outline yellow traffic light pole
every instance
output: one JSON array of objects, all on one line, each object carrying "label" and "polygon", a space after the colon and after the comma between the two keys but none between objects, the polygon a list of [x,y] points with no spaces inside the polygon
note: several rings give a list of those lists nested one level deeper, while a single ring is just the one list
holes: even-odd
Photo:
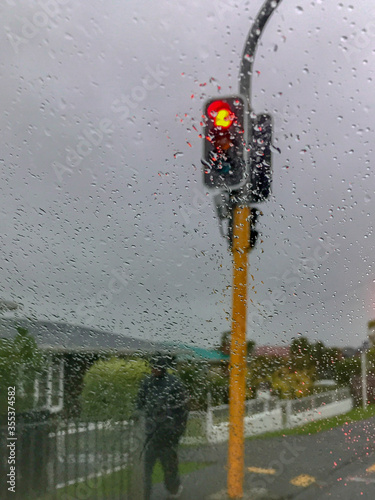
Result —
[{"label": "yellow traffic light pole", "polygon": [[244,420],[245,398],[246,350],[246,321],[247,299],[247,255],[250,245],[250,208],[246,206],[235,206],[233,210],[233,242],[232,246],[233,258],[233,283],[232,324],[230,354],[229,423],[228,474],[228,493],[230,499],[243,498],[244,456]]},{"label": "yellow traffic light pole", "polygon": [[[246,321],[247,299],[247,252],[250,247],[250,207],[235,205],[233,212],[233,298],[230,366],[230,407],[228,463],[228,495],[230,499],[243,499],[244,459],[244,421],[245,397],[246,347]],[[281,0],[265,0],[249,32],[245,45],[241,62],[239,85],[239,95],[247,96],[249,109],[251,109],[251,83],[253,71],[253,63],[258,41],[269,19]]]}]

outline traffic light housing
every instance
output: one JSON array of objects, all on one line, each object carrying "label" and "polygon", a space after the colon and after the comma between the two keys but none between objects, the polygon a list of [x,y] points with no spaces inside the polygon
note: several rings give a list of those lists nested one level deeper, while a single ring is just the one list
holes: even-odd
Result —
[{"label": "traffic light housing", "polygon": [[224,188],[228,190],[238,189],[244,185],[247,179],[247,151],[246,147],[247,133],[247,104],[244,97],[237,95],[215,99],[211,99],[205,103],[203,119],[204,135],[204,143],[202,160],[205,186],[212,188]]},{"label": "traffic light housing", "polygon": [[270,196],[272,179],[272,155],[271,151],[272,139],[272,117],[268,114],[263,113],[257,115],[252,120],[252,134],[250,140],[250,177],[248,189],[249,189],[248,196],[250,202],[259,202],[264,201]]}]

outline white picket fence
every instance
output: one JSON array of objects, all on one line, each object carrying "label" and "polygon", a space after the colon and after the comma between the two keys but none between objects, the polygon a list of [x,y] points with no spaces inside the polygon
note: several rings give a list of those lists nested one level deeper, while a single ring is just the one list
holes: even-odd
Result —
[{"label": "white picket fence", "polygon": [[[346,413],[353,408],[353,402],[349,388],[344,388],[294,400],[280,400],[276,398],[248,400],[245,404],[244,433],[246,437],[303,425],[305,423]],[[229,436],[229,405],[222,405],[214,407],[209,407],[207,412],[190,412],[187,433],[182,440],[183,444],[216,443],[226,441]]]}]

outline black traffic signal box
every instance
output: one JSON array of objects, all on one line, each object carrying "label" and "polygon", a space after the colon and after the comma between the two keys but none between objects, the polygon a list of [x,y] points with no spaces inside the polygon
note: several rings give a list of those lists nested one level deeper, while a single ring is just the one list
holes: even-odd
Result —
[{"label": "black traffic signal box", "polygon": [[237,95],[210,100],[206,102],[203,115],[204,139],[203,156],[202,160],[205,186],[212,188],[223,188],[229,190],[239,189],[245,184],[248,176],[247,161],[248,155],[246,147],[247,135],[247,103],[244,97]]}]

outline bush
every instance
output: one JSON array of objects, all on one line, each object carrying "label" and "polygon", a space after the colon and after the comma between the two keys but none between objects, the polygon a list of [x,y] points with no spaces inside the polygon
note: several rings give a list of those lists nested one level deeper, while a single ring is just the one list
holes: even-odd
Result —
[{"label": "bush", "polygon": [[194,363],[186,363],[179,367],[178,371],[178,375],[184,384],[189,395],[190,406],[190,410],[200,410],[206,408],[207,400],[207,370],[198,364]]},{"label": "bush", "polygon": [[272,389],[278,394],[281,399],[291,399],[307,397],[312,393],[313,385],[313,381],[308,370],[293,370],[288,367],[281,368],[272,375]]},{"label": "bush", "polygon": [[190,397],[190,410],[205,410],[207,407],[208,392],[211,394],[211,405],[218,405],[228,403],[228,389],[229,385],[228,376],[211,370],[207,366],[197,363],[187,363],[179,367],[178,375],[186,387]]},{"label": "bush", "polygon": [[356,375],[361,375],[361,359],[357,357],[352,357],[354,358],[349,358],[341,361],[336,364],[335,371],[335,379],[339,385],[349,386],[351,382],[352,377]]},{"label": "bush", "polygon": [[101,360],[94,363],[84,376],[84,384],[81,396],[82,412],[82,416],[87,419],[96,420],[107,420],[111,419],[120,420],[125,420],[129,418],[134,410],[134,405],[140,383],[146,374],[151,373],[147,363],[142,360],[124,360],[116,358],[108,360]]},{"label": "bush", "polygon": [[213,406],[225,404],[229,403],[229,377],[222,374],[211,372],[208,378],[208,390],[211,395],[211,405]]},{"label": "bush", "polygon": [[255,394],[260,384],[267,383],[271,386],[273,393],[284,399],[290,399],[299,398],[307,396],[311,393],[314,379],[314,372],[313,368],[296,368],[294,361],[290,359],[286,359],[279,357],[273,357],[259,356],[251,361],[247,377],[247,387],[252,389],[253,394]]}]

